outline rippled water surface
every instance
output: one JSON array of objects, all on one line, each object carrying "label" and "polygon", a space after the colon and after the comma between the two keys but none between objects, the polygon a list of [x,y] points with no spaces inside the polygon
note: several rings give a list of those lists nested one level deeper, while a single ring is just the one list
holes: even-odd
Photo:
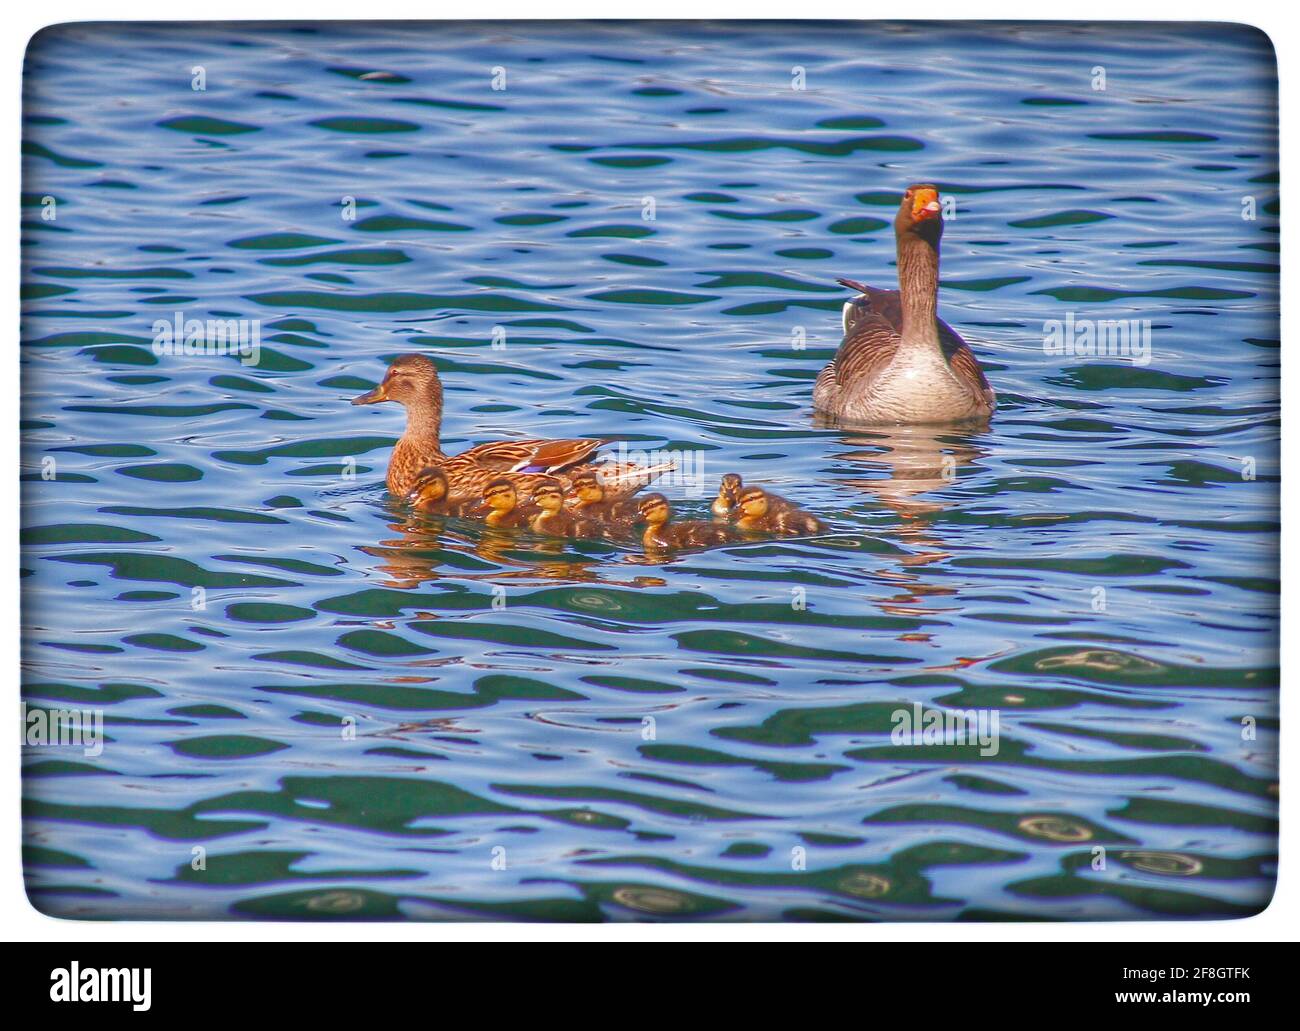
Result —
[{"label": "rippled water surface", "polygon": [[[1251,913],[1270,897],[1276,856],[1278,436],[1277,161],[1272,52],[1259,35],[1228,27],[566,25],[70,26],[42,34],[27,60],[22,356],[25,697],[28,708],[102,711],[103,754],[37,743],[25,749],[26,859],[31,897],[46,912],[90,917],[705,919],[1140,918]],[[388,499],[381,479],[402,411],[347,404],[406,350],[433,356],[447,386],[447,449],[508,436],[618,436],[645,450],[699,451],[709,487],[727,469],[770,484],[828,521],[824,537],[744,543],[662,561],[629,544],[563,541],[414,518]],[[841,276],[893,284],[893,207],[914,180],[934,180],[957,205],[945,236],[941,313],[971,341],[1001,399],[988,431],[862,431],[818,424],[810,408],[812,380],[839,343]],[[1046,355],[1043,325],[1073,318],[1151,320],[1150,363]],[[261,320],[261,358],[154,353],[152,325],[182,316]],[[912,707],[996,713],[1000,746],[891,743],[895,713]],[[708,504],[679,483],[666,490],[689,513]]]}]

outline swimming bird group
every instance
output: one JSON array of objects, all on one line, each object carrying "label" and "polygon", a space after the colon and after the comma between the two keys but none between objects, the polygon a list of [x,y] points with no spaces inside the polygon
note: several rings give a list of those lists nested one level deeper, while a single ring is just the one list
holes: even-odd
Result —
[{"label": "swimming bird group", "polygon": [[727,473],[713,506],[714,520],[674,520],[669,500],[659,492],[634,500],[617,496],[610,497],[598,472],[588,471],[573,477],[568,488],[558,476],[502,475],[485,484],[477,499],[452,496],[448,476],[440,465],[423,469],[405,499],[420,513],[478,519],[497,529],[525,529],[552,536],[617,540],[631,537],[639,523],[644,525],[640,540],[647,551],[683,550],[735,542],[754,534],[788,536],[818,533],[825,529],[820,520],[780,497],[754,485],[743,489],[739,474]]},{"label": "swimming bird group", "polygon": [[[789,536],[819,533],[825,528],[819,519],[760,486],[745,486],[737,473],[725,474],[712,507],[713,520],[673,520],[670,501],[660,492],[634,499],[633,495],[675,466],[670,462],[653,465],[596,460],[595,453],[608,441],[592,438],[506,440],[481,444],[453,456],[441,449],[442,384],[435,364],[422,354],[404,354],[393,360],[379,386],[351,400],[355,406],[394,401],[406,407],[407,425],[392,454],[385,479],[390,492],[423,512],[480,519],[493,528],[522,528],[559,537],[628,538],[639,525],[646,551],[667,551],[723,544],[757,534]],[[944,222],[937,186],[919,183],[906,189],[895,220],[899,290],[886,290],[838,280],[859,294],[842,309],[843,338],[835,358],[819,373],[813,389],[813,407],[832,418],[859,425],[972,424],[987,422],[996,407],[995,395],[969,345],[937,315],[939,245]]]}]

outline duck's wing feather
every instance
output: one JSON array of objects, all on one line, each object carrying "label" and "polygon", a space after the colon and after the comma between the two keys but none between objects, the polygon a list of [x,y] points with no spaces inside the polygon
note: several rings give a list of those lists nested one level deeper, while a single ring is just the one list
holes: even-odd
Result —
[{"label": "duck's wing feather", "polygon": [[496,472],[529,472],[552,473],[586,460],[603,444],[604,440],[575,438],[551,440],[533,439],[491,442],[471,448],[455,457]]}]

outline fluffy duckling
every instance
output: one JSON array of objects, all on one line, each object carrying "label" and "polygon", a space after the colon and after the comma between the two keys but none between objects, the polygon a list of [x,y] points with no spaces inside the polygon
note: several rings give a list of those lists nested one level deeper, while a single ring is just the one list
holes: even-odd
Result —
[{"label": "fluffy duckling", "polygon": [[584,472],[575,477],[572,482],[573,495],[576,499],[572,506],[574,514],[582,518],[604,524],[609,530],[629,530],[640,517],[638,502],[631,498],[613,499],[608,497],[602,477],[594,472]]},{"label": "fluffy duckling", "polygon": [[559,481],[536,488],[531,501],[538,508],[528,523],[533,532],[565,537],[599,537],[604,528],[597,522],[565,509],[565,496]]},{"label": "fluffy duckling", "polygon": [[738,536],[730,527],[699,520],[692,520],[670,523],[671,509],[667,498],[659,493],[653,493],[641,499],[639,506],[640,515],[647,525],[642,540],[647,551],[708,547],[737,541]]},{"label": "fluffy duckling", "polygon": [[427,513],[460,516],[464,515],[473,504],[464,500],[455,500],[449,497],[449,486],[445,471],[440,467],[426,467],[415,477],[414,486],[407,492],[407,500],[416,510]]},{"label": "fluffy duckling", "polygon": [[712,505],[712,511],[715,516],[721,519],[730,519],[739,500],[739,496],[742,489],[742,477],[736,473],[727,473],[721,478],[718,494]]},{"label": "fluffy duckling", "polygon": [[735,525],[742,530],[791,535],[813,534],[821,532],[825,527],[816,517],[800,509],[789,502],[769,494],[761,488],[749,487],[740,494],[738,509],[739,515]]},{"label": "fluffy duckling", "polygon": [[[740,502],[747,489],[738,473],[729,473],[724,475],[720,484],[718,498],[714,501],[713,511],[715,515],[724,516],[733,522],[743,517]],[[771,491],[765,491],[768,513],[787,511],[799,516],[805,514],[793,502]]]},{"label": "fluffy duckling", "polygon": [[484,488],[482,494],[483,507],[480,511],[483,515],[487,525],[497,528],[512,528],[527,527],[536,510],[532,505],[521,505],[519,495],[514,481],[506,477],[500,477],[489,482]]}]

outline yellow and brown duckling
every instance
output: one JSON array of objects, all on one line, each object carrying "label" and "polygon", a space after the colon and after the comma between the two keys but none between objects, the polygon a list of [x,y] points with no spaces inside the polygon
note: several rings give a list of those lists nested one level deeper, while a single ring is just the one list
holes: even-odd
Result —
[{"label": "yellow and brown duckling", "polygon": [[737,534],[731,527],[701,520],[669,522],[672,512],[667,498],[661,493],[653,493],[641,499],[639,503],[640,518],[647,524],[642,539],[646,551],[698,548],[731,543],[739,539]]},{"label": "yellow and brown duckling", "polygon": [[608,497],[602,475],[593,471],[579,473],[572,480],[572,507],[575,514],[583,518],[599,522],[611,531],[628,530],[641,518],[637,501],[629,498]]},{"label": "yellow and brown duckling", "polygon": [[724,474],[720,482],[718,494],[712,505],[712,511],[715,516],[722,519],[728,519],[732,517],[736,508],[743,485],[741,476],[735,472]]},{"label": "yellow and brown duckling", "polygon": [[417,510],[425,513],[458,516],[466,515],[478,502],[465,499],[451,498],[446,473],[441,467],[425,467],[417,476],[413,485],[407,494],[407,501]]},{"label": "yellow and brown duckling", "polygon": [[[386,477],[387,488],[396,496],[406,496],[424,467],[441,466],[449,483],[449,497],[477,498],[490,480],[505,473],[540,474],[562,474],[597,467],[588,460],[605,441],[598,439],[530,439],[489,442],[450,457],[441,449],[440,434],[444,395],[437,368],[431,359],[419,354],[403,354],[393,360],[379,386],[351,400],[354,406],[393,401],[406,407],[407,424],[391,455]],[[654,467],[612,462],[602,464],[608,488],[631,495],[673,466],[673,462]]]},{"label": "yellow and brown duckling", "polygon": [[[773,492],[754,488],[746,488],[740,475],[735,472],[724,474],[720,483],[718,496],[713,505],[714,516],[724,517],[735,523],[747,517],[741,507],[742,498],[752,490],[764,496],[765,501],[760,502],[756,496],[752,498],[750,519],[768,519],[773,527],[769,532],[802,533],[820,532],[823,528],[821,523],[789,500]],[[783,520],[784,529],[776,529],[778,516]],[[761,529],[757,524],[752,523],[745,529]]]},{"label": "yellow and brown duckling", "polygon": [[816,517],[785,500],[756,487],[744,488],[739,497],[737,527],[744,531],[773,533],[783,535],[799,535],[821,533],[825,527]]},{"label": "yellow and brown duckling", "polygon": [[486,524],[495,528],[512,528],[527,527],[531,518],[537,511],[535,506],[520,503],[519,492],[513,479],[506,477],[499,477],[486,485],[482,492],[482,507],[474,514],[483,516]]},{"label": "yellow and brown duckling", "polygon": [[529,521],[529,526],[534,532],[565,537],[600,537],[605,527],[596,520],[584,517],[565,507],[565,496],[562,486],[557,481],[537,487],[532,496],[532,503],[537,509]]}]

